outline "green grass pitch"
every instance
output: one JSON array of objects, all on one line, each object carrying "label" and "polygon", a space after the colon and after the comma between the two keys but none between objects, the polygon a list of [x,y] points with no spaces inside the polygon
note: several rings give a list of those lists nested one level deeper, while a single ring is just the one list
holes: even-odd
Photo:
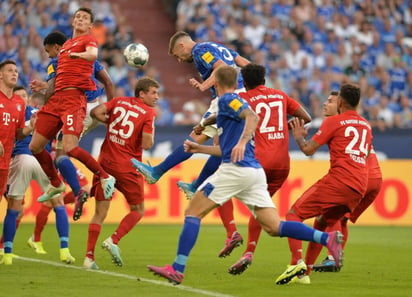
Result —
[{"label": "green grass pitch", "polygon": [[[43,243],[48,255],[37,255],[27,246],[26,241],[33,231],[33,224],[22,224],[17,233],[13,251],[25,259],[15,259],[12,266],[0,265],[0,296],[15,296],[40,297],[57,296],[61,297],[116,296],[211,296],[219,297],[308,296],[359,296],[363,297],[390,296],[412,296],[412,227],[370,227],[350,226],[348,243],[345,250],[345,264],[340,273],[311,273],[312,285],[301,285],[295,284],[280,286],[273,284],[276,277],[283,272],[290,260],[290,254],[286,238],[271,238],[263,232],[252,265],[243,275],[233,276],[227,273],[227,268],[241,256],[244,246],[234,250],[231,256],[221,259],[216,256],[226,240],[223,226],[202,225],[197,244],[189,259],[182,285],[174,286],[147,271],[146,265],[150,264],[162,266],[173,261],[181,226],[173,225],[138,225],[119,243],[125,265],[120,268],[113,265],[107,252],[100,248],[101,242],[113,232],[116,225],[104,225],[96,249],[96,261],[102,270],[98,272],[87,271],[81,268],[84,259],[88,224],[71,224],[70,249],[77,262],[73,266],[65,265],[59,262],[57,233],[53,224],[46,225],[43,235]],[[246,240],[247,234],[247,226],[240,226],[239,229]],[[325,256],[322,252],[319,261]]]}]

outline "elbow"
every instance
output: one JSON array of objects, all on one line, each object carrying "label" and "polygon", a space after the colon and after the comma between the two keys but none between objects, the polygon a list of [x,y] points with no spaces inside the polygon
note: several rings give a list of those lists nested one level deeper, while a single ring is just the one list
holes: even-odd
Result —
[{"label": "elbow", "polygon": [[146,143],[142,143],[142,147],[144,150],[148,150],[152,148],[153,144],[153,142],[144,142]]}]

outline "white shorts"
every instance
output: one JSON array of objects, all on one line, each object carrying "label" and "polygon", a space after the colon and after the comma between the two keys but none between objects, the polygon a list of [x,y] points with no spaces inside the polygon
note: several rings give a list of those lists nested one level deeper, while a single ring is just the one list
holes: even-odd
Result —
[{"label": "white shorts", "polygon": [[[84,120],[84,125],[82,133],[79,138],[81,138],[91,131],[93,129],[100,123],[97,119],[91,117],[90,114],[91,109],[92,109],[100,104],[98,100],[96,99],[95,101],[88,103],[87,104],[87,109],[86,116]],[[61,131],[60,131],[57,138],[56,143],[56,149],[63,149],[62,139],[62,135],[60,135]]]},{"label": "white shorts", "polygon": [[231,163],[222,163],[216,172],[202,183],[199,188],[199,190],[204,191],[205,196],[217,204],[222,205],[233,197],[235,197],[248,207],[254,216],[254,207],[267,207],[276,208],[269,194],[267,187],[266,176],[263,168],[241,167]]},{"label": "white shorts", "polygon": [[[201,122],[201,123],[212,114],[217,114],[218,108],[218,101],[219,97],[215,97],[210,103],[210,105],[208,109],[202,117]],[[214,125],[210,125],[206,126],[202,133],[203,134],[211,138],[212,138],[217,135],[217,124],[212,124]],[[245,88],[240,88],[242,89],[237,89],[236,88],[235,93],[246,92]]]},{"label": "white shorts", "polygon": [[22,200],[32,180],[36,180],[38,184],[44,193],[49,184],[49,180],[38,162],[36,158],[31,155],[23,154],[14,156],[11,160],[9,169],[8,182],[9,189],[8,192],[8,197],[15,197],[16,200]]}]

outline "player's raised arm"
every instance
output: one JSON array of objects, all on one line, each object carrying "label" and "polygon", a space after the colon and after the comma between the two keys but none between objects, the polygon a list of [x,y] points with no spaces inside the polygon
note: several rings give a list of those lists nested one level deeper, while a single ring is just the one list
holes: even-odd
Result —
[{"label": "player's raised arm", "polygon": [[295,118],[290,122],[290,123],[293,135],[302,152],[306,155],[309,156],[313,155],[321,146],[321,145],[317,143],[313,140],[311,139],[307,141],[306,142],[305,138],[307,135],[307,129],[304,128],[305,121],[303,119]]},{"label": "player's raised arm", "polygon": [[106,69],[103,68],[103,69],[98,72],[96,76],[96,77],[104,86],[105,94],[106,92],[107,101],[111,101],[113,99],[114,95],[114,85]]},{"label": "player's raised arm", "polygon": [[86,51],[78,53],[73,52],[68,55],[72,58],[80,58],[91,62],[96,60],[98,56],[98,48],[93,46],[88,46],[87,48],[86,46]]}]

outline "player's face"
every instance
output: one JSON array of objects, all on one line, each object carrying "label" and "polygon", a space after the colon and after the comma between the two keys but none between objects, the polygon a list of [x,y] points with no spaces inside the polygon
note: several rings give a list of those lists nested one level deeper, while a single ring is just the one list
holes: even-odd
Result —
[{"label": "player's face", "polygon": [[29,103],[28,102],[29,97],[27,93],[24,89],[22,89],[14,91],[14,95],[15,94],[19,96],[24,99],[25,104]]},{"label": "player's face", "polygon": [[0,72],[0,80],[2,80],[4,84],[5,85],[10,88],[12,88],[17,84],[18,76],[18,70],[16,65],[12,64],[8,64],[4,66]]},{"label": "player's face", "polygon": [[174,48],[172,52],[173,54],[173,56],[175,56],[179,62],[186,62],[191,63],[193,62],[193,58],[190,50],[189,52],[184,45],[185,44],[179,43],[177,43]]},{"label": "player's face", "polygon": [[151,107],[153,107],[156,105],[158,98],[159,100],[159,95],[158,88],[154,87],[150,87],[147,93],[141,91],[139,95],[143,100],[143,102],[147,105]]},{"label": "player's face", "polygon": [[92,25],[91,20],[91,15],[86,12],[82,11],[78,11],[74,16],[73,20],[72,25],[75,31],[82,32],[87,32],[91,29]]},{"label": "player's face", "polygon": [[335,95],[330,95],[323,105],[323,115],[326,117],[335,115],[338,113],[337,102],[337,96]]},{"label": "player's face", "polygon": [[48,57],[52,59],[53,58],[57,57],[60,50],[61,46],[60,46],[56,44],[46,44],[44,47],[45,51],[48,53]]}]

